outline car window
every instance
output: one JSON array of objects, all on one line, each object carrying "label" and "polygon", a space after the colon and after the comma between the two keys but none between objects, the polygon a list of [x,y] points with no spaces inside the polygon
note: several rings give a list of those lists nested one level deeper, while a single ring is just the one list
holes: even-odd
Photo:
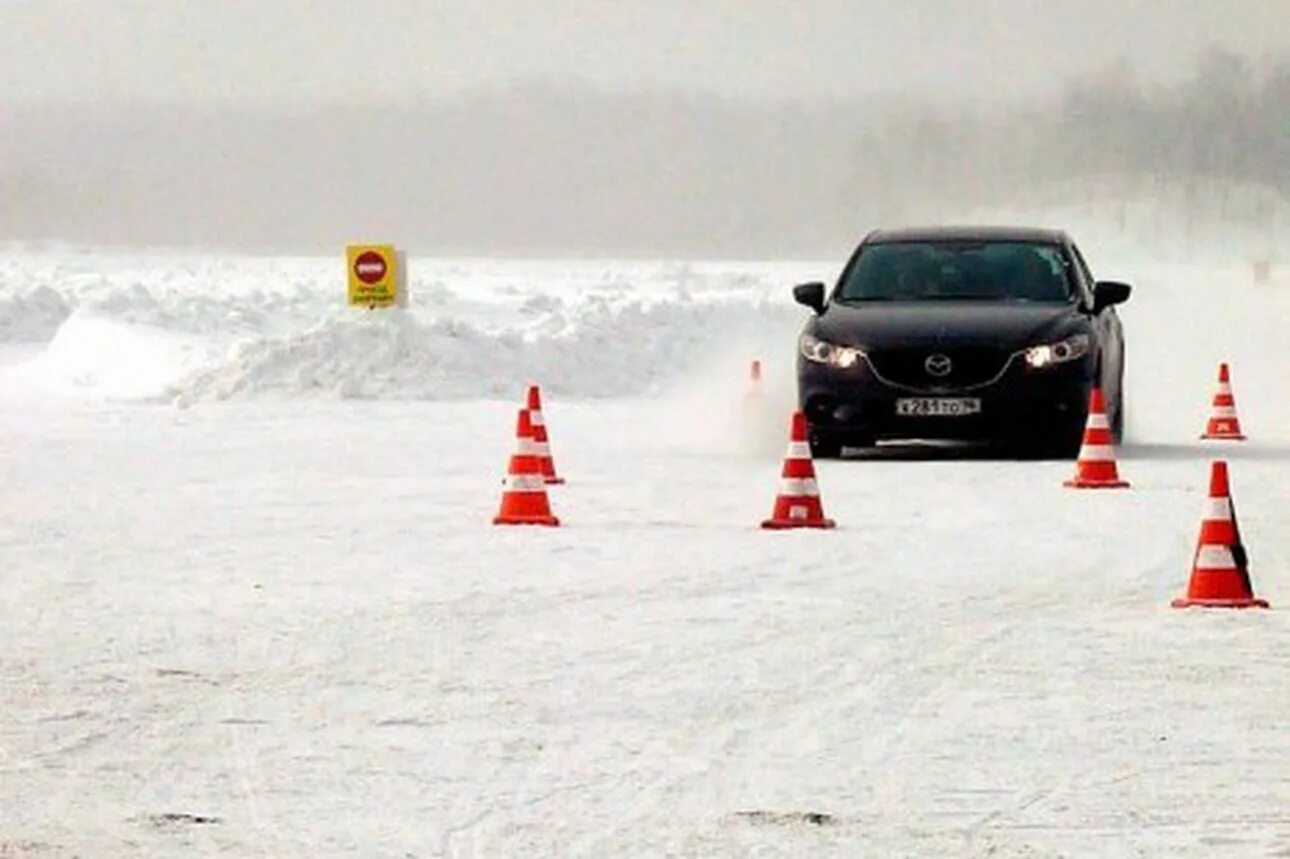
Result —
[{"label": "car window", "polygon": [[1071,244],[1071,250],[1080,268],[1085,282],[1091,287],[1096,282],[1088,265],[1077,245]]},{"label": "car window", "polygon": [[1092,273],[1079,248],[1075,245],[1071,243],[1070,248],[1081,273],[1086,295],[1085,300],[1091,302],[1096,281]]},{"label": "car window", "polygon": [[986,300],[1040,302],[1069,302],[1074,294],[1073,280],[1061,250],[1056,245],[1026,242],[937,241],[877,243],[863,248],[841,285],[835,298],[844,301],[897,301]]}]

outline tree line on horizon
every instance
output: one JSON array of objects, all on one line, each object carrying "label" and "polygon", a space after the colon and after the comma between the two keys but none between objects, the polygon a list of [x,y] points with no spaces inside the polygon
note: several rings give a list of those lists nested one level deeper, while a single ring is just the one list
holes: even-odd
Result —
[{"label": "tree line on horizon", "polygon": [[976,210],[1064,203],[1097,207],[1125,199],[1182,198],[1199,207],[1222,206],[1230,188],[1259,188],[1264,203],[1243,215],[1254,224],[1290,200],[1290,59],[1258,73],[1240,56],[1216,51],[1201,58],[1188,78],[1170,85],[1140,83],[1123,64],[1069,84],[1056,96],[1023,102],[956,106],[915,98],[766,103],[677,92],[610,93],[570,87],[538,86],[403,103],[278,108],[170,103],[72,106],[11,105],[0,131],[0,240],[59,240],[97,244],[191,246],[258,251],[330,252],[345,241],[388,239],[425,254],[697,256],[770,256],[844,253],[872,225],[953,220]]}]

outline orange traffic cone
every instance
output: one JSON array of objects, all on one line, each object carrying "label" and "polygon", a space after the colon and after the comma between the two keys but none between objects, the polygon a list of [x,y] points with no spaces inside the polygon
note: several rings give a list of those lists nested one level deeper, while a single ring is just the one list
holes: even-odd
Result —
[{"label": "orange traffic cone", "polygon": [[517,449],[510,459],[507,478],[499,512],[493,521],[493,525],[528,525],[559,526],[559,520],[553,516],[550,508],[540,461],[533,438],[533,427],[528,409],[521,409],[518,414],[517,431]]},{"label": "orange traffic cone", "polygon": [[1247,556],[1241,541],[1234,505],[1230,496],[1227,465],[1225,461],[1213,461],[1211,471],[1210,487],[1198,539],[1188,591],[1186,597],[1173,600],[1172,607],[1179,608],[1196,606],[1238,608],[1256,607],[1269,608],[1269,603],[1253,596]]},{"label": "orange traffic cone", "polygon": [[781,483],[771,518],[764,521],[761,527],[765,529],[819,528],[833,528],[837,523],[824,517],[823,510],[807,437],[807,423],[804,415],[801,411],[793,413],[789,445],[781,474]]},{"label": "orange traffic cone", "polygon": [[1119,479],[1110,427],[1101,390],[1095,386],[1091,392],[1089,412],[1081,448],[1079,452],[1075,477],[1064,482],[1064,486],[1075,488],[1127,488],[1129,483]]},{"label": "orange traffic cone", "polygon": [[745,420],[749,419],[754,411],[760,408],[763,404],[762,377],[762,368],[760,360],[753,360],[750,365],[748,384],[744,391],[742,398],[742,404]]},{"label": "orange traffic cone", "polygon": [[752,360],[750,367],[749,386],[746,395],[749,398],[761,396],[762,368],[761,360]]},{"label": "orange traffic cone", "polygon": [[542,473],[546,484],[562,484],[566,481],[557,475],[553,459],[551,454],[548,435],[542,410],[540,388],[536,385],[532,385],[528,388],[527,399],[527,405],[533,430],[533,440],[535,444],[535,449],[540,459]]},{"label": "orange traffic cone", "polygon": [[1213,398],[1211,415],[1208,421],[1205,433],[1201,437],[1202,439],[1219,440],[1245,440],[1246,436],[1242,434],[1230,382],[1229,369],[1227,363],[1220,363],[1218,389]]}]

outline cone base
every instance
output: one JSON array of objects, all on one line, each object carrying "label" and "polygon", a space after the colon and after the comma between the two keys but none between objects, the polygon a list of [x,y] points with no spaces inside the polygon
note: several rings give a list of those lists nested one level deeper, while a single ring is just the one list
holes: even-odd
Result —
[{"label": "cone base", "polygon": [[1202,434],[1199,438],[1203,440],[1220,440],[1243,441],[1248,438],[1242,434],[1234,435],[1218,435]]},{"label": "cone base", "polygon": [[1126,488],[1130,488],[1130,483],[1126,481],[1122,480],[1097,481],[1078,478],[1073,478],[1063,482],[1063,486],[1070,488],[1093,489],[1103,489]]},{"label": "cone base", "polygon": [[830,519],[814,520],[790,519],[769,519],[762,522],[761,528],[769,530],[785,530],[801,528],[826,529],[836,528],[836,522]]},{"label": "cone base", "polygon": [[493,519],[493,525],[530,525],[552,527],[558,527],[560,523],[558,518],[553,516],[541,517],[498,516]]},{"label": "cone base", "polygon": [[1207,607],[1212,608],[1271,608],[1267,600],[1251,597],[1249,598],[1219,599],[1199,599],[1179,598],[1172,601],[1170,605],[1174,608]]}]

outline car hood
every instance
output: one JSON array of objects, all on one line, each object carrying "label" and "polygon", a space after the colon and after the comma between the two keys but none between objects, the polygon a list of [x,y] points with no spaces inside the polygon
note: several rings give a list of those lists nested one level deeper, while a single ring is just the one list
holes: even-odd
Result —
[{"label": "car hood", "polygon": [[852,304],[831,303],[808,331],[833,343],[869,349],[900,347],[938,346],[946,343],[1017,348],[1064,337],[1086,324],[1086,318],[1076,306],[993,302],[930,301],[913,303],[875,302]]}]

